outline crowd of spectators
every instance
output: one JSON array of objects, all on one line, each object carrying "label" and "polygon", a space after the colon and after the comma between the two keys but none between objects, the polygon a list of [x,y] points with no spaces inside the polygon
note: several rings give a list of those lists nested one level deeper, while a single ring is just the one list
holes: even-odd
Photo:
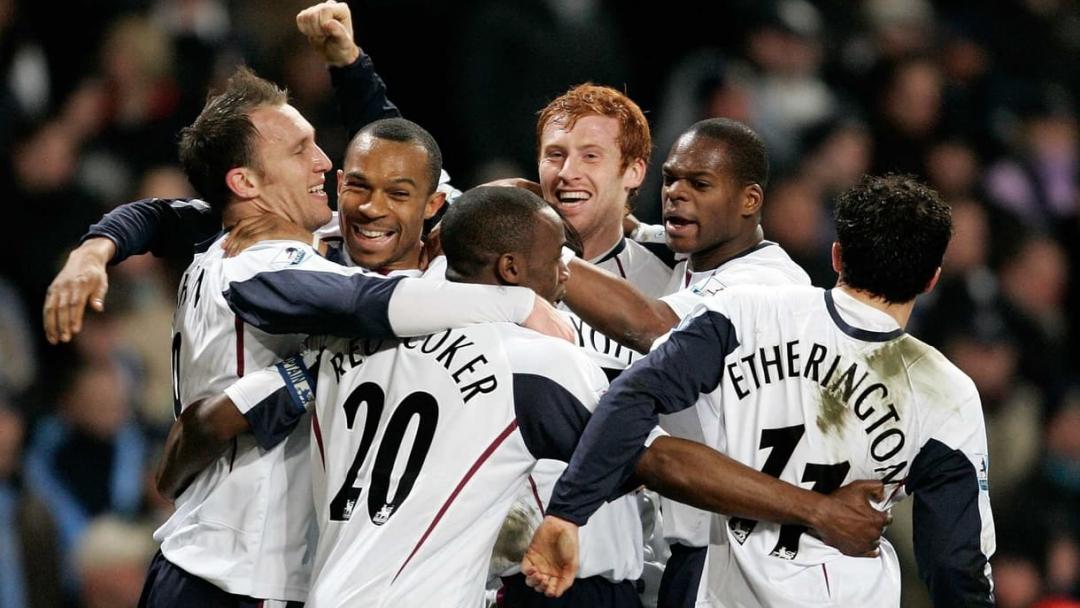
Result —
[{"label": "crowd of spectators", "polygon": [[[677,134],[701,117],[726,116],[747,122],[766,139],[773,164],[764,207],[765,238],[780,242],[822,287],[836,281],[829,264],[831,199],[865,173],[907,172],[925,179],[952,204],[955,229],[938,290],[922,300],[909,330],[940,349],[975,380],[983,402],[990,445],[990,481],[999,547],[993,562],[998,602],[1004,608],[1080,606],[1080,361],[1074,356],[1080,331],[1080,130],[1080,0],[752,0],[625,3],[605,0],[470,0],[448,3],[372,0],[352,3],[358,40],[388,84],[391,99],[438,138],[457,187],[508,176],[535,178],[535,111],[571,85],[588,80],[626,90],[648,112],[656,144],[650,174],[636,202],[635,214],[654,223],[659,217],[659,166]],[[171,412],[169,329],[178,268],[145,255],[115,267],[105,314],[90,313],[84,331],[72,344],[51,348],[43,340],[39,313],[48,283],[90,222],[121,202],[149,196],[180,197],[193,194],[176,162],[176,132],[196,115],[208,90],[242,62],[289,88],[293,103],[316,126],[321,147],[338,160],[345,144],[324,68],[293,25],[303,1],[241,2],[221,0],[73,0],[61,3],[0,0],[0,183],[11,227],[0,269],[0,605],[9,608],[68,606],[134,607],[153,546],[149,531],[171,507],[153,491],[152,474]],[[905,606],[924,606],[926,601],[909,556],[905,574]],[[900,512],[890,536],[910,556],[910,527]]]}]

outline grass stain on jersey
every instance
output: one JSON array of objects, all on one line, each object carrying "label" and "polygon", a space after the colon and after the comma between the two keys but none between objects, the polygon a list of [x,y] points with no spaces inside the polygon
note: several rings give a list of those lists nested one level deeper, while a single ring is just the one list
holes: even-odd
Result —
[{"label": "grass stain on jersey", "polygon": [[887,381],[897,379],[904,379],[911,364],[926,355],[926,348],[917,340],[906,334],[887,342],[870,352],[866,357],[866,363],[882,380]]},{"label": "grass stain on jersey", "polygon": [[834,430],[840,435],[845,424],[847,408],[845,399],[838,382],[831,386],[820,388],[820,407],[816,422],[820,432],[827,434]]}]

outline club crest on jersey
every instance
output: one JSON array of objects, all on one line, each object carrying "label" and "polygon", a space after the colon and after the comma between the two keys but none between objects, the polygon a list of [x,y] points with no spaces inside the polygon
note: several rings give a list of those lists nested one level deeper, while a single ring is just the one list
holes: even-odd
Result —
[{"label": "club crest on jersey", "polygon": [[781,546],[773,550],[770,554],[772,556],[787,560],[794,560],[798,553],[786,547]]},{"label": "club crest on jersey", "polygon": [[288,247],[281,252],[271,261],[270,266],[273,268],[283,268],[300,264],[308,256],[307,252],[297,247]]},{"label": "club crest on jersey", "polygon": [[394,510],[394,505],[390,504],[384,504],[371,520],[376,525],[381,525],[387,522],[391,516]]},{"label": "club crest on jersey", "polygon": [[753,531],[753,527],[748,525],[744,520],[738,519],[740,520],[729,520],[729,525],[732,535],[739,544],[744,544],[749,535]]}]

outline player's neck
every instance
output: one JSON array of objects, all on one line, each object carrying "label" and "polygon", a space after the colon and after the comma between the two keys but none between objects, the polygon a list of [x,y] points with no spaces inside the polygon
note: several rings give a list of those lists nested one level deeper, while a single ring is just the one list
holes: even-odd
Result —
[{"label": "player's neck", "polygon": [[222,224],[227,231],[241,221],[249,218],[269,214],[276,215],[287,221],[293,222],[294,220],[270,207],[266,202],[258,198],[243,200],[235,200],[226,205],[222,213]]},{"label": "player's neck", "polygon": [[761,226],[757,225],[754,230],[749,231],[734,238],[717,244],[713,246],[690,254],[689,269],[693,272],[702,272],[712,270],[742,253],[760,244],[765,239]]},{"label": "player's neck", "polygon": [[244,219],[255,216],[261,212],[258,206],[252,201],[233,201],[226,205],[222,213],[222,220],[223,226],[227,231]]},{"label": "player's neck", "polygon": [[836,287],[858,301],[887,314],[895,320],[902,329],[906,327],[912,313],[915,301],[914,299],[903,303],[889,303],[882,298],[867,291],[853,288],[839,281]]},{"label": "player's neck", "polygon": [[583,259],[587,260],[595,260],[611,251],[620,241],[623,237],[623,226],[622,228],[621,218],[619,223],[612,224],[599,227],[594,232],[587,235],[582,234]]}]

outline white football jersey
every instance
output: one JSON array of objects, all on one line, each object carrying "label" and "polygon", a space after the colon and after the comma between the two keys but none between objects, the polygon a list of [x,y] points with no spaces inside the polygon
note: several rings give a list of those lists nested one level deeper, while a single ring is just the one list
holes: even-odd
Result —
[{"label": "white football jersey", "polygon": [[664,294],[671,275],[671,268],[641,244],[631,240],[623,238],[607,253],[589,262],[626,280],[651,298],[657,298]]},{"label": "white football jersey", "polygon": [[[645,247],[629,239],[621,239],[609,252],[589,262],[600,268],[628,281],[650,298],[657,298],[667,293],[667,286],[671,279],[671,269]],[[620,344],[593,328],[574,313],[563,303],[558,307],[566,312],[576,333],[578,346],[586,350],[591,358],[602,368],[610,379],[639,359],[642,354]]]},{"label": "white football jersey", "polygon": [[603,373],[572,345],[508,324],[488,324],[399,342],[313,338],[307,360],[313,369],[309,374],[295,358],[246,378],[227,391],[242,410],[253,408],[288,409],[264,405],[282,399],[290,403],[316,401],[312,417],[314,492],[319,534],[309,608],[336,606],[478,606],[482,600],[489,558],[502,522],[538,458],[568,460],[591,411],[607,384]]},{"label": "white football jersey", "polygon": [[[668,287],[668,294],[661,298],[680,318],[684,318],[707,297],[714,295],[727,287],[739,285],[810,285],[810,277],[776,242],[764,241],[749,250],[726,261],[715,269],[698,272],[689,271],[686,259],[679,263],[672,274]],[[669,543],[678,543],[693,547],[705,547],[708,543],[711,514],[661,496],[664,538]],[[704,442],[697,414],[692,409],[660,417],[661,427],[671,435]]]},{"label": "white football jersey", "polygon": [[[281,490],[292,485],[311,485],[307,458],[308,434],[296,432],[271,449],[263,451],[251,434],[238,437],[233,448],[203,471],[177,499],[175,513],[154,533],[168,561],[230,593],[260,598],[303,600],[307,593],[311,561],[304,556],[313,531],[307,522],[312,510],[303,493],[287,493]],[[197,254],[182,278],[173,323],[172,356],[175,415],[194,402],[218,394],[248,371],[261,369],[300,349],[303,337],[295,334],[271,335],[245,324],[230,308],[224,294],[231,281],[264,268],[265,256],[246,254],[228,260],[222,253],[223,236],[213,243],[205,253]],[[284,256],[291,247],[300,255],[314,255],[313,251],[294,242],[276,248]]]},{"label": "white football jersey", "polygon": [[[905,333],[890,316],[836,289],[742,286],[711,297],[645,358],[615,381],[596,415],[607,424],[591,426],[556,490],[548,512],[580,521],[612,481],[612,469],[648,429],[651,412],[671,412],[696,406],[706,443],[742,462],[791,483],[827,493],[854,479],[881,479],[887,488],[884,509],[914,494],[915,545],[922,575],[937,606],[992,606],[989,558],[996,545],[988,495],[985,429],[979,398],[973,382],[936,350]],[[698,595],[699,605],[724,607],[789,606],[899,606],[901,580],[894,550],[883,540],[879,558],[847,558],[798,527],[717,516],[713,521],[707,564]]]},{"label": "white football jersey", "polygon": [[[218,393],[247,371],[261,369],[301,349],[300,332],[379,337],[417,334],[475,323],[524,319],[536,296],[526,288],[503,288],[384,276],[335,263],[319,256],[310,246],[293,241],[263,241],[232,258],[223,257],[220,238],[207,252],[196,257],[182,282],[176,316],[173,347],[178,409],[197,400]],[[177,512],[154,534],[169,561],[231,593],[266,599],[301,600],[307,595],[311,561],[308,549],[313,537],[307,433],[274,425],[278,412],[264,408],[241,409],[253,431],[236,439],[236,448],[202,472],[177,500]]]}]

